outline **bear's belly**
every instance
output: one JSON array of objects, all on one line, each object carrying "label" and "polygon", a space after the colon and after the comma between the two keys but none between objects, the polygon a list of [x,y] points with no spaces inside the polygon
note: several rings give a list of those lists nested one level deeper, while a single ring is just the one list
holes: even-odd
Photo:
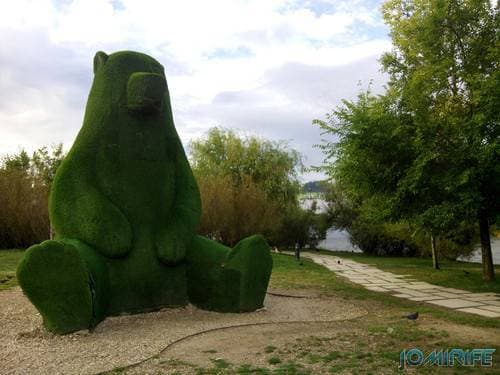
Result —
[{"label": "bear's belly", "polygon": [[156,254],[155,246],[152,240],[153,236],[148,233],[140,233],[136,230],[133,248],[129,254],[123,259],[107,259],[110,281],[110,298],[108,310],[108,314],[115,315],[122,313],[132,313],[155,310],[164,307],[184,306],[188,303],[187,292],[186,273],[185,266],[181,264],[177,266],[168,266],[160,262]]}]

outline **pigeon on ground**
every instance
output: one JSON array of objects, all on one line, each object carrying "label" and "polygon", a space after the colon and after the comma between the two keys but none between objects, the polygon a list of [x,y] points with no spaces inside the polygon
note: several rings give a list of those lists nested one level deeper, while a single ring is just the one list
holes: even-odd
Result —
[{"label": "pigeon on ground", "polygon": [[403,317],[407,318],[409,320],[416,321],[418,319],[419,315],[419,313],[417,312],[413,312],[415,313],[412,313],[408,315],[404,315]]},{"label": "pigeon on ground", "polygon": [[339,263],[337,264],[341,264],[340,260],[336,261]]},{"label": "pigeon on ground", "polygon": [[467,275],[468,275],[470,274],[471,273],[465,270],[462,271]]}]

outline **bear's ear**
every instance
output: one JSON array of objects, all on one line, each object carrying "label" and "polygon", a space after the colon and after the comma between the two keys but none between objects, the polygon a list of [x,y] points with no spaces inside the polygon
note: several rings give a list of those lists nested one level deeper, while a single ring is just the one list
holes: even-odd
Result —
[{"label": "bear's ear", "polygon": [[93,64],[93,68],[94,76],[100,68],[105,65],[106,62],[109,56],[105,53],[101,51],[98,51],[95,56],[94,59]]}]

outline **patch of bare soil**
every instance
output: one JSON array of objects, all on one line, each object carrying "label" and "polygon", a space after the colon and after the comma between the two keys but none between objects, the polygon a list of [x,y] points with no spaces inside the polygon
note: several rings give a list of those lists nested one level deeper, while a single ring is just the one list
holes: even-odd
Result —
[{"label": "patch of bare soil", "polygon": [[[247,345],[254,350],[271,336],[294,337],[300,335],[301,330],[322,330],[321,326],[313,322],[341,321],[366,315],[367,311],[362,307],[340,299],[319,299],[312,291],[306,291],[293,297],[268,295],[265,302],[266,308],[252,313],[238,314],[225,314],[200,310],[190,305],[184,308],[168,309],[145,314],[130,315],[108,318],[91,333],[83,331],[63,336],[52,335],[43,328],[41,318],[18,287],[0,293],[0,374],[95,374],[146,360],[156,356],[172,343],[177,342],[182,345],[173,344],[172,350],[184,347],[186,353],[190,352],[189,345],[195,345],[198,350],[205,346],[207,351],[221,340],[229,345],[232,336],[233,347],[239,347],[243,352]],[[214,336],[214,342],[203,342],[201,332],[208,330],[215,334],[229,335],[225,339]],[[249,325],[244,327],[220,330],[215,329],[240,325]],[[190,338],[185,336],[196,335]]]},{"label": "patch of bare soil", "polygon": [[462,325],[451,323],[446,321],[430,319],[425,319],[420,321],[420,327],[434,329],[439,329],[446,332],[451,337],[456,338],[458,342],[462,341],[468,344],[481,344],[488,343],[492,345],[500,345],[500,330],[493,328],[484,328]]},{"label": "patch of bare soil", "polygon": [[[352,328],[347,328],[345,322],[323,322],[291,323],[268,324],[234,327],[205,333],[187,339],[172,345],[156,357],[136,367],[126,370],[126,374],[170,373],[195,374],[197,369],[222,368],[226,365],[238,364],[230,369],[234,372],[246,364],[252,369],[269,367],[271,358],[279,358],[280,364],[286,359],[293,359],[297,354],[297,344],[303,340],[310,341],[310,337],[319,337],[332,336],[344,339],[346,331],[353,333]],[[319,339],[307,345],[318,346],[318,341],[327,341]],[[315,373],[320,373],[322,364],[318,364]],[[308,355],[311,349],[307,347]]]},{"label": "patch of bare soil", "polygon": [[[426,352],[454,347],[493,347],[498,349],[500,342],[500,329],[469,327],[439,320],[425,314],[416,322],[408,321],[397,308],[382,308],[374,302],[370,315],[342,321],[301,323],[297,322],[252,324],[211,330],[186,337],[169,345],[156,356],[136,366],[120,370],[127,374],[308,374],[350,374],[354,373],[393,374],[402,373],[398,368],[399,352],[405,348],[416,347]],[[454,368],[426,368],[427,373],[453,374]],[[496,362],[493,369],[476,368],[477,372],[498,373],[500,365]],[[405,373],[418,373],[417,368],[408,368]]]}]

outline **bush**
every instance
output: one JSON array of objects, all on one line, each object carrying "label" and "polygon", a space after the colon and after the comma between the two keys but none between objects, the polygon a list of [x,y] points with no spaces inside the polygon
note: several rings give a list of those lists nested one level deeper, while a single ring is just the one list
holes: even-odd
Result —
[{"label": "bush", "polygon": [[409,238],[408,232],[402,233],[394,233],[394,230],[381,225],[372,224],[357,221],[348,230],[351,237],[351,242],[360,248],[363,252],[374,255],[383,256],[415,256],[418,251],[418,247],[416,243]]},{"label": "bush", "polygon": [[202,203],[202,216],[198,229],[198,233],[227,245],[232,246],[247,236],[258,233],[268,236],[280,222],[281,218],[278,205],[267,197],[265,193],[253,180],[250,176],[243,176],[241,183],[236,184],[230,176],[197,176]]},{"label": "bush", "polygon": [[12,171],[0,170],[0,207],[3,207],[0,211],[0,248],[23,248],[49,238],[50,232],[48,213],[48,187],[33,180],[20,171]]},{"label": "bush", "polygon": [[4,156],[0,161],[0,248],[23,248],[50,238],[50,227],[48,213],[48,197],[53,176],[63,157],[62,144],[52,148],[51,153],[44,147],[34,152],[31,157],[23,150],[17,154]]},{"label": "bush", "polygon": [[326,232],[329,226],[328,222],[325,215],[316,213],[315,204],[311,209],[305,210],[299,207],[290,205],[283,214],[283,218],[277,229],[271,237],[271,243],[287,247],[293,247],[298,243],[301,248],[306,247],[313,248],[317,247],[318,243],[326,238]]}]

